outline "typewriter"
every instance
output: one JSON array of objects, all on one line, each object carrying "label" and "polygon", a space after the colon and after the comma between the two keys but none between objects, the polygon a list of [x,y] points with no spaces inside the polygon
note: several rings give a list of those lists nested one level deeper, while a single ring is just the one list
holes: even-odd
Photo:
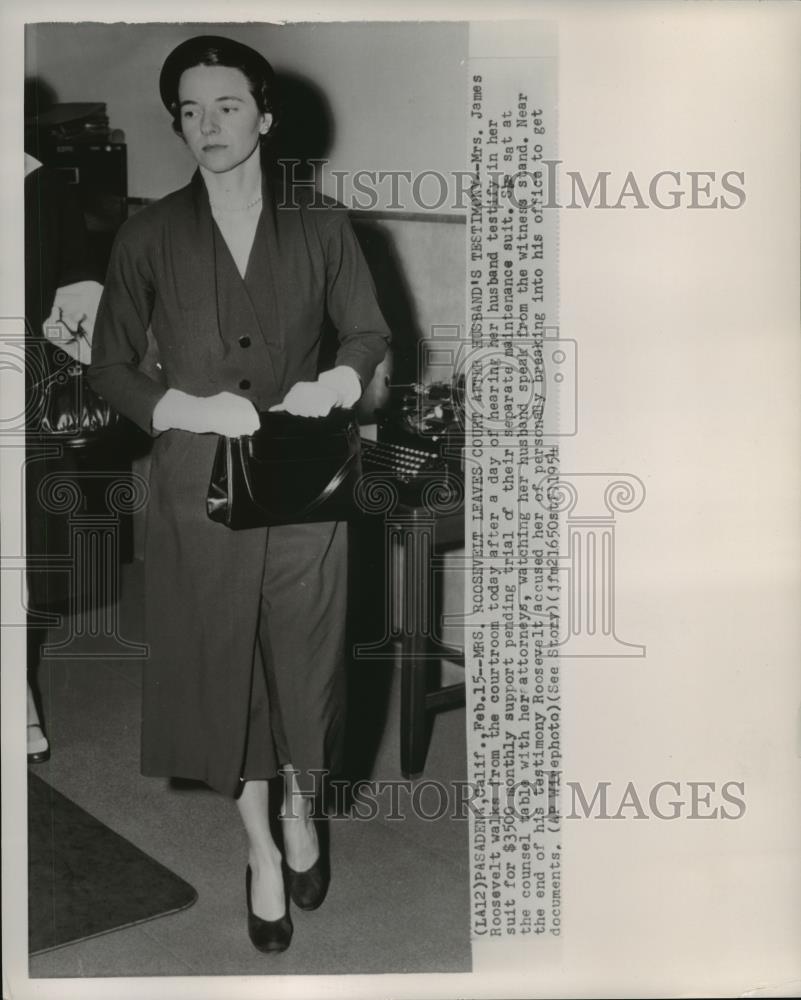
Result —
[{"label": "typewriter", "polygon": [[395,483],[402,504],[420,507],[425,488],[433,483],[445,486],[454,480],[463,481],[462,452],[464,444],[464,416],[460,384],[440,382],[428,385],[416,384],[392,386],[389,404],[377,414],[377,441],[362,440],[362,473],[378,473]]}]

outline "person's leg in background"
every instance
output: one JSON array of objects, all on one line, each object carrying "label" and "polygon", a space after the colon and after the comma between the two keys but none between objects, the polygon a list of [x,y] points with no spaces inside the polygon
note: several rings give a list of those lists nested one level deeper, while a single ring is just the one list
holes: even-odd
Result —
[{"label": "person's leg in background", "polygon": [[44,732],[32,689],[29,681],[27,685],[27,755],[28,763],[41,763],[50,759],[50,749],[49,742]]}]

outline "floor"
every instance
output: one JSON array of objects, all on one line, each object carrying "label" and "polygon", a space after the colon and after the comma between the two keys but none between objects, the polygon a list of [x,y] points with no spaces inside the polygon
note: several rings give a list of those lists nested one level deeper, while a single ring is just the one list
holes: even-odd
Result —
[{"label": "floor", "polygon": [[[101,641],[83,636],[69,659],[43,657],[37,676],[53,755],[48,763],[36,766],[36,774],[197,888],[199,900],[187,910],[31,957],[30,977],[459,972],[469,971],[467,820],[458,816],[453,788],[465,779],[464,709],[448,711],[435,717],[424,779],[438,781],[448,789],[448,808],[439,820],[414,815],[408,786],[399,788],[400,819],[393,819],[388,791],[376,796],[377,815],[367,820],[344,815],[328,820],[333,873],[329,896],[320,911],[293,911],[295,934],[289,951],[268,957],[254,950],[247,937],[244,886],[246,845],[234,803],[201,787],[179,787],[168,781],[139,775],[140,663],[135,659],[109,658]],[[352,776],[378,781],[399,779],[399,670],[391,663],[371,662],[352,668],[351,745],[359,747]],[[142,566],[136,561],[123,567],[118,632],[129,641],[142,640]],[[419,800],[423,812],[438,812],[438,793],[430,788]],[[50,630],[49,643],[67,635],[68,620],[60,630]]]}]

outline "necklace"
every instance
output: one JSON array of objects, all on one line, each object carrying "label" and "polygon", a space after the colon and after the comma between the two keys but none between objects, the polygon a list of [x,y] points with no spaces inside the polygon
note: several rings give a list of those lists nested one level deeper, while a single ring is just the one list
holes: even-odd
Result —
[{"label": "necklace", "polygon": [[260,193],[254,200],[243,206],[229,206],[220,204],[215,202],[210,199],[209,203],[212,208],[218,211],[231,212],[242,212],[254,208],[262,202],[262,196]]}]

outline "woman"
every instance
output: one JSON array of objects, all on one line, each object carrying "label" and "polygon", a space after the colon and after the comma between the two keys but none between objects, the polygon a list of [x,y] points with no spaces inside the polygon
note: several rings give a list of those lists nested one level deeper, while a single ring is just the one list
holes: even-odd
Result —
[{"label": "woman", "polygon": [[[324,523],[233,532],[207,518],[205,500],[218,435],[243,436],[258,428],[257,412],[273,407],[304,416],[325,416],[333,407],[354,405],[384,355],[390,338],[363,258],[341,205],[303,202],[299,191],[285,198],[262,168],[261,146],[275,125],[273,73],[268,63],[254,50],[225,38],[205,36],[184,41],[166,60],[160,77],[160,92],[178,133],[199,165],[189,185],[134,216],[120,232],[113,251],[94,334],[91,382],[115,407],[154,435],[146,541],[146,627],[150,652],[143,680],[142,773],[199,779],[235,799],[250,842],[246,882],[249,937],[260,951],[284,950],[293,935],[281,865],[292,900],[301,908],[316,908],[325,894],[328,878],[310,813],[315,773],[336,765],[342,742],[346,589],[346,524]],[[285,859],[271,836],[268,820],[268,779],[283,770],[285,778],[281,820]],[[339,346],[334,369],[318,374],[320,339],[326,313],[338,331]],[[138,369],[147,348],[148,326],[158,346],[167,389]]]}]

